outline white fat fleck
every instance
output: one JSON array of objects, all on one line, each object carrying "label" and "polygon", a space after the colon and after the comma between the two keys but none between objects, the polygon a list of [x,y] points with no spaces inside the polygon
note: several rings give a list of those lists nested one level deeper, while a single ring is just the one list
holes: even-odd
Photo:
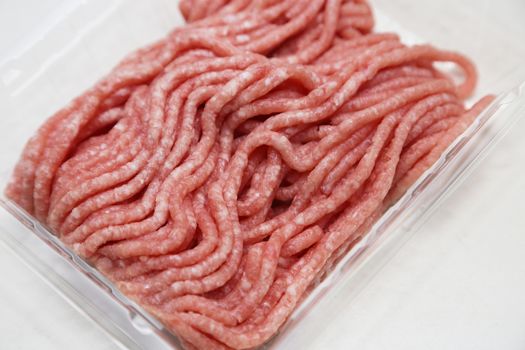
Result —
[{"label": "white fat fleck", "polygon": [[74,219],[76,219],[80,218],[80,212],[78,208],[74,208],[71,213],[71,217]]},{"label": "white fat fleck", "polygon": [[341,94],[339,94],[335,96],[334,101],[337,106],[341,106],[345,101],[344,96]]},{"label": "white fat fleck", "polygon": [[332,89],[336,88],[338,84],[336,84],[338,83],[334,81],[330,81],[330,82],[326,84],[326,86],[328,89]]},{"label": "white fat fleck", "polygon": [[268,87],[272,84],[272,80],[271,77],[266,77],[268,78],[265,78],[264,82],[264,86],[267,87]]},{"label": "white fat fleck", "polygon": [[132,163],[129,165],[129,169],[133,171],[139,170],[138,169],[138,164],[134,163]]},{"label": "white fat fleck", "polygon": [[235,14],[230,14],[228,15],[227,15],[223,17],[223,21],[227,23],[230,23],[235,21],[237,17]]},{"label": "white fat fleck", "polygon": [[304,118],[306,117],[306,113],[304,111],[300,111],[295,113],[296,117],[300,118]]},{"label": "white fat fleck", "polygon": [[255,22],[253,20],[249,20],[247,21],[246,21],[240,26],[244,29],[249,29],[249,28],[254,26]]},{"label": "white fat fleck", "polygon": [[287,58],[288,63],[293,64],[297,64],[299,62],[299,58],[297,56],[294,56]]},{"label": "white fat fleck", "polygon": [[243,71],[239,76],[239,79],[244,80],[248,79],[252,77],[252,74],[251,73],[247,71]]},{"label": "white fat fleck", "polygon": [[247,116],[247,114],[245,110],[242,109],[238,111],[237,114],[239,117],[243,118]]},{"label": "white fat fleck", "polygon": [[278,78],[283,79],[287,78],[288,75],[286,70],[281,68],[277,70],[276,74]]},{"label": "white fat fleck", "polygon": [[233,95],[238,86],[238,84],[229,84],[225,86],[223,90],[224,94],[228,95]]},{"label": "white fat fleck", "polygon": [[242,289],[247,290],[249,290],[250,289],[252,284],[247,280],[243,280],[242,283]]},{"label": "white fat fleck", "polygon": [[81,245],[80,243],[76,243],[74,244],[73,244],[72,248],[75,253],[80,254]]},{"label": "white fat fleck", "polygon": [[292,285],[288,287],[288,293],[291,297],[291,298],[295,299],[297,297],[298,293],[297,287],[296,285]]},{"label": "white fat fleck", "polygon": [[239,43],[245,43],[249,41],[250,39],[250,37],[248,35],[242,34],[241,35],[237,35],[236,37],[236,41]]}]

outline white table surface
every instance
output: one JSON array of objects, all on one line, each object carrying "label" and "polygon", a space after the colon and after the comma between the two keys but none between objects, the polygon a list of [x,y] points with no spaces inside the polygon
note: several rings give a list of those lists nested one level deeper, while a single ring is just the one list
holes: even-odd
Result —
[{"label": "white table surface", "polygon": [[[383,269],[376,274],[346,308],[338,308],[329,322],[318,326],[318,335],[309,349],[501,349],[514,350],[525,349],[525,214],[525,176],[525,123],[521,123],[483,162],[477,170],[438,210],[420,231],[402,247]],[[51,350],[72,349],[114,349],[113,345],[103,331],[79,314],[40,279],[13,254],[0,244],[0,350],[27,349]],[[82,0],[1,0],[0,5],[0,62],[10,54],[25,49],[21,43],[34,36],[40,20],[54,21],[53,9],[65,3],[73,4]],[[504,29],[522,38],[513,42],[515,46],[524,41],[516,59],[525,62],[525,2],[521,0],[503,1],[483,20],[498,21]],[[433,7],[455,3],[451,0],[441,2],[408,0],[399,1],[377,0],[376,4],[384,7],[399,6],[406,8],[407,21],[432,21]],[[457,26],[462,20],[451,15],[438,22],[445,29],[448,25]],[[490,1],[465,1],[473,6],[488,6]],[[482,87],[499,86],[497,82],[482,81]],[[5,220],[8,214],[0,210],[0,220]],[[420,16],[410,17],[416,9]],[[441,39],[446,46],[446,32]],[[514,74],[508,79],[519,79]]]}]

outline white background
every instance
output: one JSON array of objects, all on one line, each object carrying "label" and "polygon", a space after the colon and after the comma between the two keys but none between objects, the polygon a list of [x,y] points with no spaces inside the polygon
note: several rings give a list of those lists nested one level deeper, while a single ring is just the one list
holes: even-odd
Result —
[{"label": "white background", "polygon": [[[462,187],[449,198],[417,234],[405,244],[381,271],[373,276],[360,293],[345,300],[345,292],[353,287],[343,285],[337,299],[327,302],[325,307],[333,309],[332,317],[315,323],[316,339],[310,345],[310,349],[330,348],[335,349],[525,349],[525,214],[523,196],[525,192],[525,122],[520,122],[484,161]],[[525,61],[525,0],[491,1],[454,1],[378,0],[373,2],[385,13],[395,13],[397,21],[441,46],[450,47],[450,38],[454,37],[454,45],[460,45],[479,63],[482,78],[479,90],[499,92],[525,78],[523,70],[514,65]],[[101,330],[80,315],[0,243],[0,349],[38,349],[42,350],[79,349],[114,349],[113,345]],[[24,51],[27,44],[39,40],[41,29],[60,19],[63,10],[83,1],[79,0],[0,0],[0,64],[11,56]],[[0,221],[8,215],[0,210]]]}]

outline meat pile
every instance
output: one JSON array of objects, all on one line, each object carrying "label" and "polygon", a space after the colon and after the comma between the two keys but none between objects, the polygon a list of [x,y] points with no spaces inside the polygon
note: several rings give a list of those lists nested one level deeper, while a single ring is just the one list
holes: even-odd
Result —
[{"label": "meat pile", "polygon": [[[405,46],[394,33],[372,33],[373,19],[369,5],[362,0],[182,0],[179,7],[189,24],[176,29],[165,38],[126,57],[108,75],[45,122],[26,147],[6,192],[7,196],[50,228],[60,239],[104,273],[123,292],[161,320],[192,349],[245,349],[260,346],[276,333],[308,291],[437,158],[492,100],[488,96],[467,110],[462,101],[472,93],[476,79],[475,69],[467,57],[425,45]],[[450,61],[463,70],[464,80],[459,84],[433,66],[437,61]]]}]

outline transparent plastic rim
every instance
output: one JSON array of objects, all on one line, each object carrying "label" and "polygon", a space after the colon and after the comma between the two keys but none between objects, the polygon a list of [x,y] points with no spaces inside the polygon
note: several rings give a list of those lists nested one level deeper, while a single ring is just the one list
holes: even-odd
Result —
[{"label": "transparent plastic rim", "polygon": [[[366,268],[368,276],[377,272],[391,256],[425,220],[444,198],[454,190],[496,143],[500,140],[525,111],[525,82],[518,87],[496,99],[475,121],[464,133],[453,142],[434,165],[426,171],[395,205],[388,209],[368,233],[350,249],[321,283],[310,292],[281,329],[279,334],[293,330],[315,305],[335,288],[343,280],[358,279],[360,271]],[[105,296],[126,310],[128,317],[112,318],[108,310],[102,310],[95,304],[88,306],[80,304],[90,300],[93,295],[76,287],[74,281],[69,283],[75,293],[79,293],[80,297],[75,297],[68,293],[61,293],[87,315],[92,318],[128,348],[137,347],[157,348],[163,344],[164,348],[182,348],[178,339],[168,331],[153,317],[134,302],[125,296],[105,277],[65,245],[39,222],[3,195],[0,198],[0,204],[28,228],[40,240],[50,247],[79,274],[87,277],[97,294]],[[30,251],[25,250],[23,244],[18,244],[11,240],[7,242],[9,247],[26,260]],[[279,336],[277,335],[263,347],[270,349],[279,345]],[[50,281],[58,290],[63,292],[63,280]],[[130,323],[138,333],[129,332]],[[16,233],[10,232],[12,239],[17,240]],[[33,268],[39,261],[29,261]],[[144,335],[145,339],[137,339],[137,335]],[[44,279],[50,279],[47,270]],[[128,322],[128,327],[123,327],[123,322]],[[154,346],[151,338],[157,338]],[[42,276],[42,269],[36,268]],[[360,283],[360,288],[364,287],[365,283]]]}]

